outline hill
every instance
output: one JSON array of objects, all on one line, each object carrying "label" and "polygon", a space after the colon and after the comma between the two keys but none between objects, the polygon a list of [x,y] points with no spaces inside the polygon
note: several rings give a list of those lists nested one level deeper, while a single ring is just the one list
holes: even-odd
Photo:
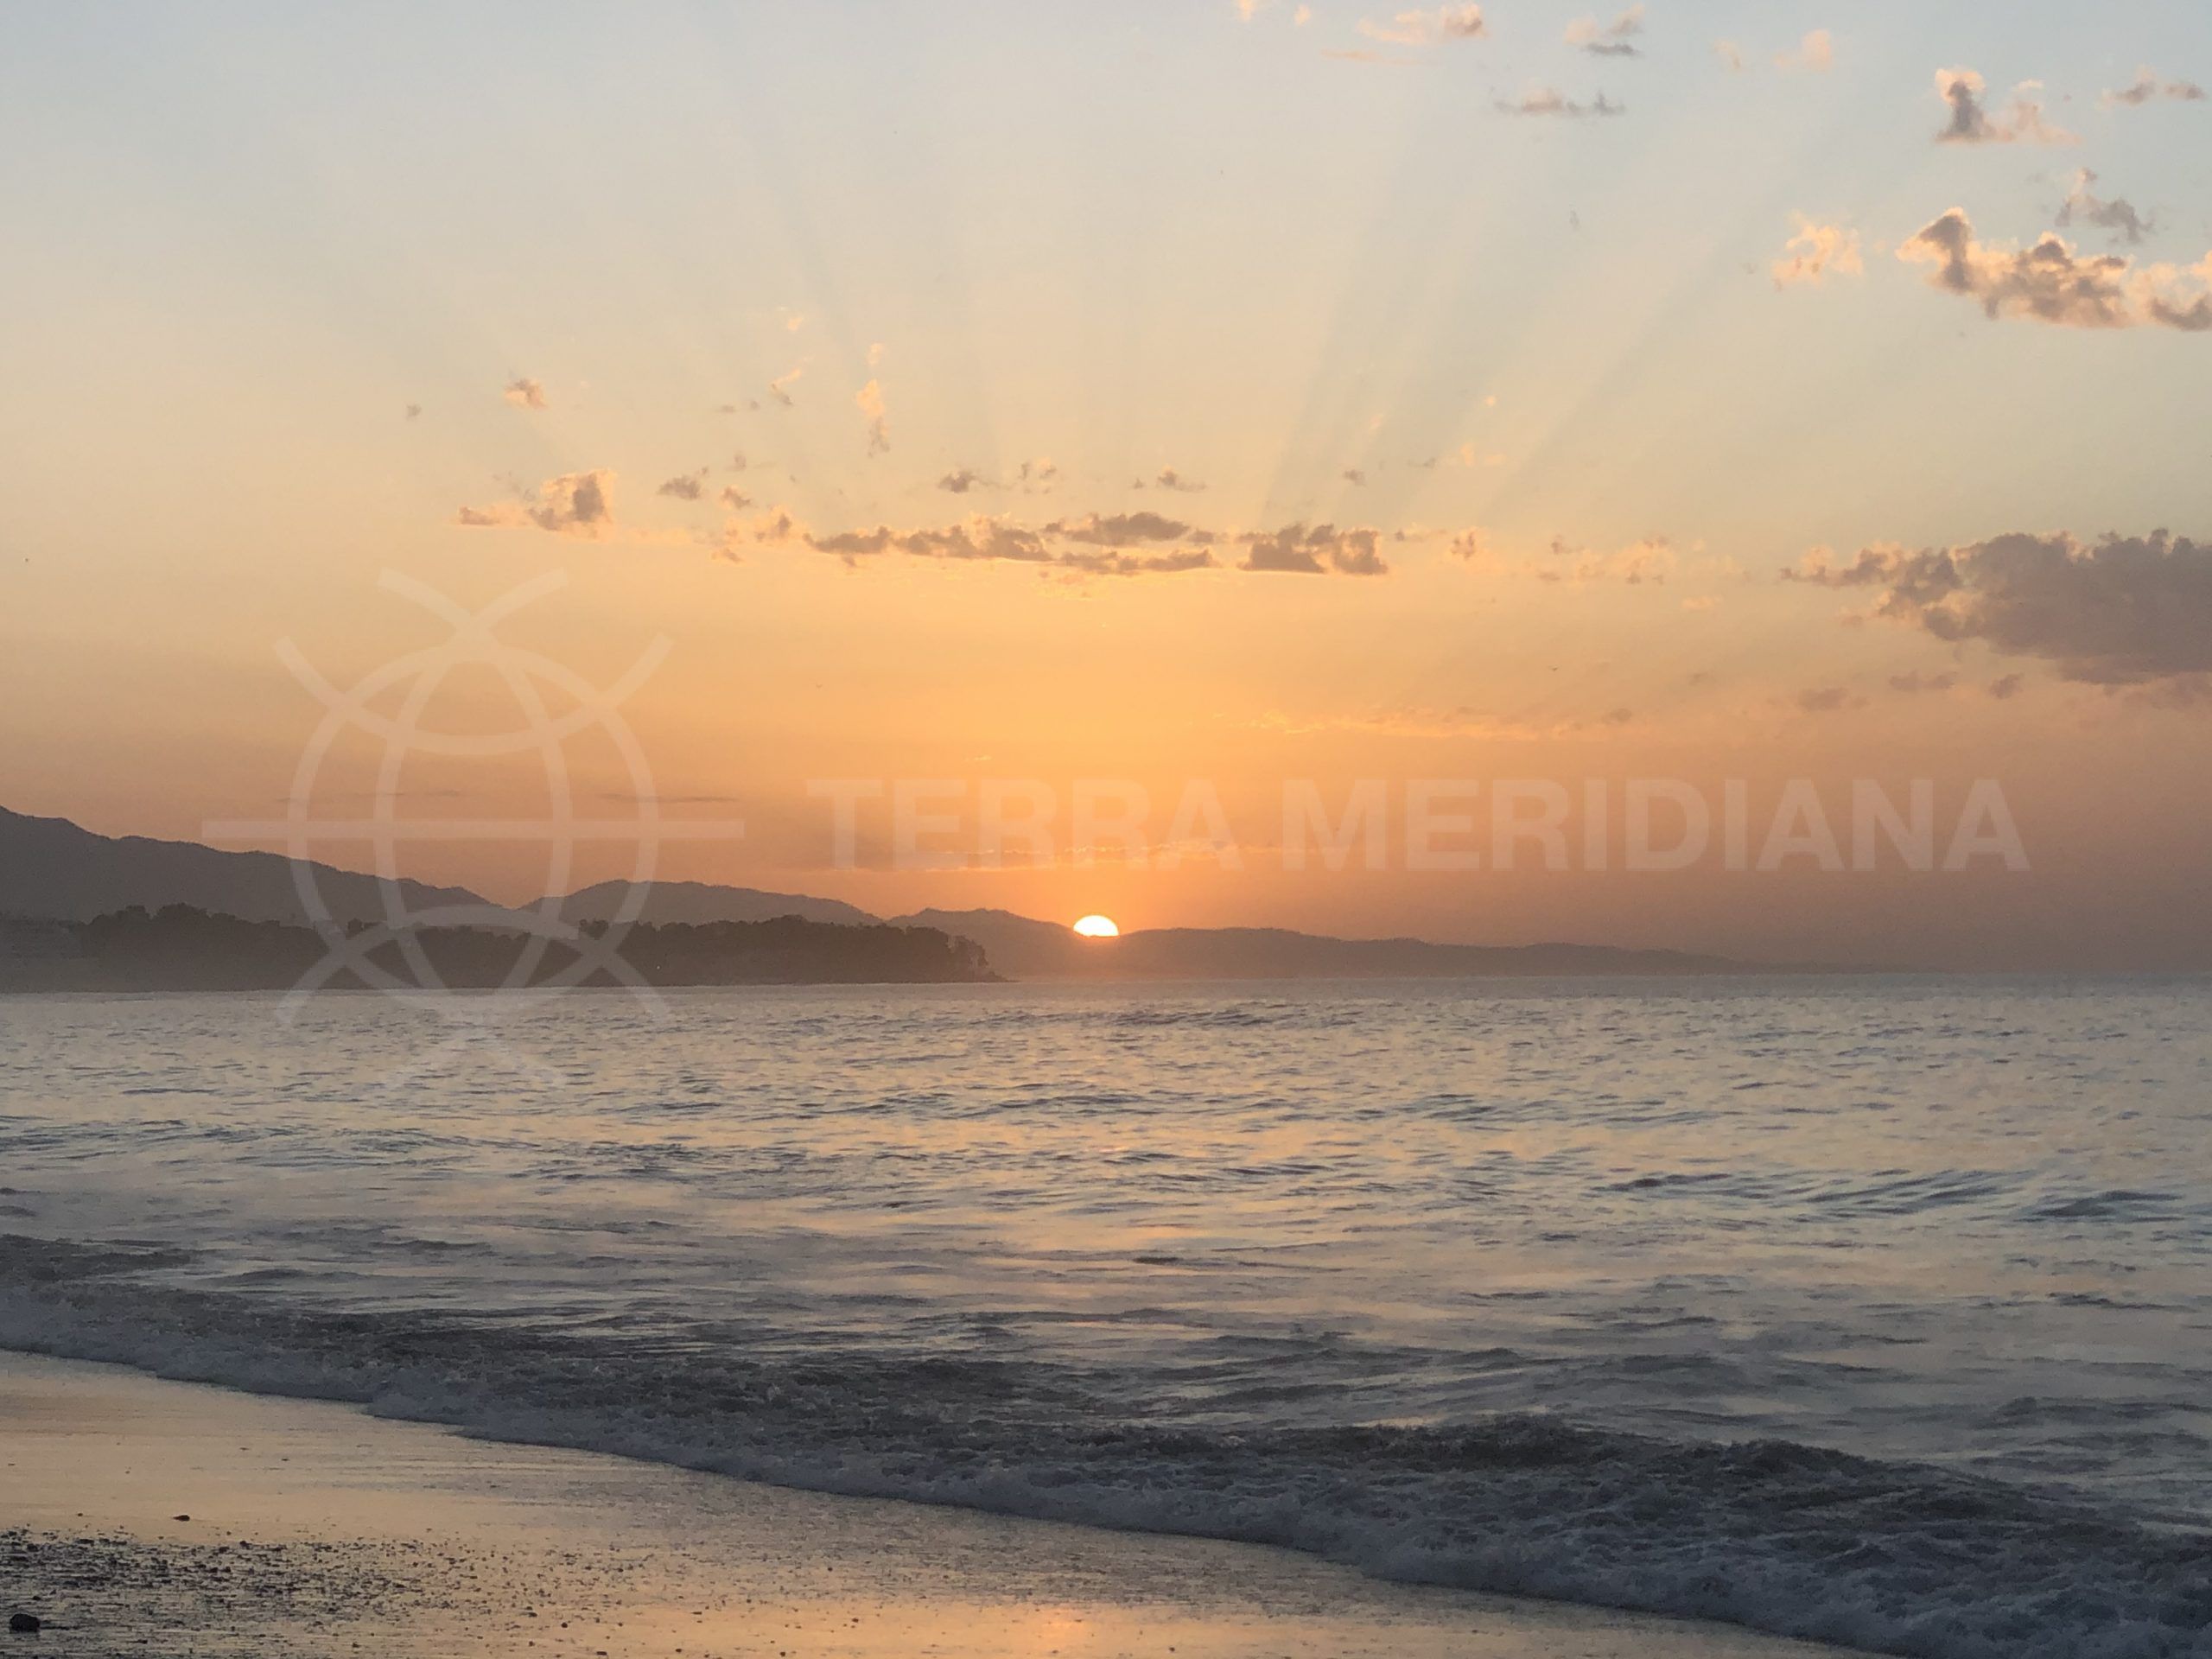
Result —
[{"label": "hill", "polygon": [[[528,943],[518,933],[499,929],[430,927],[409,930],[408,938],[430,965],[432,976],[418,976],[392,939],[384,939],[364,954],[386,977],[332,966],[323,938],[312,929],[171,906],[152,914],[137,906],[85,922],[0,921],[0,991],[221,991],[365,988],[381,983],[467,989],[501,988],[518,970]],[[774,984],[982,982],[995,979],[980,947],[936,930],[874,925],[859,927],[810,922],[788,915],[768,921],[633,926],[613,944],[614,953],[637,979],[655,987]],[[571,982],[575,950],[557,943],[549,947],[524,982],[613,986],[632,982],[601,966]]]},{"label": "hill", "polygon": [[[855,906],[833,899],[691,881],[656,881],[650,884],[638,920],[650,925],[765,921],[788,915],[813,922],[851,925],[875,925],[880,918]],[[573,922],[612,921],[636,884],[619,880],[602,882],[569,893],[559,900],[561,917]]]},{"label": "hill", "polygon": [[997,910],[947,911],[931,909],[897,918],[898,924],[930,926],[971,938],[984,949],[996,969],[1015,979],[1088,979],[1445,978],[1510,976],[1675,976],[1746,971],[1749,965],[1720,957],[1681,952],[1567,944],[1491,946],[1440,944],[1412,938],[1347,939],[1278,929],[1169,929],[1135,931],[1114,939],[1084,939],[1065,926]]},{"label": "hill", "polygon": [[[152,910],[181,904],[247,920],[307,924],[310,919],[295,882],[295,861],[277,854],[221,850],[191,842],[100,836],[65,819],[29,817],[0,808],[0,916],[79,922],[136,906]],[[380,921],[385,912],[378,878],[313,861],[308,866],[331,916],[339,921]],[[402,880],[397,885],[410,912],[448,906],[482,906],[488,902],[467,890]]]}]

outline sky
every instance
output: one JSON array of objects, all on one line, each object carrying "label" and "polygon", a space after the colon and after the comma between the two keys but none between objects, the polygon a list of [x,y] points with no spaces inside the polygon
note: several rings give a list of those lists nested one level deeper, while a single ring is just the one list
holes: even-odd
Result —
[{"label": "sky", "polygon": [[[2031,969],[2202,967],[2212,747],[2212,12],[2168,3],[1484,3],[823,4],[798,5],[20,8],[0,69],[0,804],[124,833],[283,846],[278,820],[635,818],[639,776],[670,820],[660,874],[843,897],[880,912],[986,905],[1139,926],[1261,925],[1498,943],[1564,938],[1825,961]],[[408,752],[350,728],[303,772],[326,709],[290,663],[340,690],[452,637],[421,590],[474,613],[537,582],[498,637],[559,670],[558,709],[651,667],[562,754]],[[534,841],[410,837],[403,872],[515,900],[634,868],[613,832],[554,866]],[[379,694],[429,729],[488,735],[518,727],[516,683],[481,664]],[[1681,785],[1711,812],[1710,857],[1632,868],[1626,805],[1637,779]],[[1855,868],[1854,790],[1904,807],[1918,779],[1934,791],[1934,868],[1881,838]],[[1380,789],[1382,848],[1332,860],[1290,853],[1308,792],[1331,826]],[[1046,813],[1044,837],[992,855],[991,812],[1014,798]],[[1097,833],[1105,783],[1148,797],[1134,842]],[[1501,861],[1493,802],[1541,814],[1567,814]],[[1731,779],[1745,800],[1739,869],[1723,829]]]}]

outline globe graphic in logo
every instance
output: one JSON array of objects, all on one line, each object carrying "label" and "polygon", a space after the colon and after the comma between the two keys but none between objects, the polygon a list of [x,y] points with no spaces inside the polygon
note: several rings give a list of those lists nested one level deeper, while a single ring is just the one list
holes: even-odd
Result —
[{"label": "globe graphic in logo", "polygon": [[[300,905],[324,944],[324,954],[285,999],[288,1019],[309,995],[331,985],[363,984],[461,1026],[476,1028],[585,982],[622,986],[662,1013],[655,992],[619,951],[647,900],[660,844],[668,834],[642,748],[620,709],[666,656],[668,641],[656,639],[615,683],[601,690],[558,661],[499,639],[499,626],[566,582],[558,571],[520,586],[474,612],[412,577],[387,571],[379,586],[418,605],[449,629],[441,643],[392,658],[343,690],[326,679],[288,639],[277,654],[324,709],[294,774],[283,820],[261,828],[283,834]],[[399,813],[409,764],[428,757],[473,767],[535,768],[543,779],[543,817],[424,818]],[[481,901],[425,903],[402,871],[404,850],[413,842],[495,842],[535,871],[539,900],[515,909]],[[627,842],[633,850],[618,910],[605,925],[582,925],[563,918],[558,899],[573,887],[579,847],[588,842]],[[489,995],[455,996],[434,962],[425,935],[440,929],[468,929],[512,949]],[[577,813],[569,743],[588,734],[618,756],[625,783],[628,814],[588,818]],[[382,913],[344,916],[322,889],[315,849],[337,843],[367,848]],[[512,725],[492,731],[442,729],[435,722],[440,694],[461,677],[495,681],[512,703]],[[365,817],[317,816],[315,805],[334,751],[342,741],[367,747],[372,779]],[[682,834],[740,835],[742,825],[685,823]]]}]

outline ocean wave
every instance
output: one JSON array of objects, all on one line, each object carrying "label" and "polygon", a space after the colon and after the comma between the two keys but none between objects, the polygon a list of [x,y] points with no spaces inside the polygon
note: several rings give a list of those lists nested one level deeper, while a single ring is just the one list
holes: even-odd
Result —
[{"label": "ocean wave", "polygon": [[180,1251],[0,1236],[0,1344],[255,1391],[353,1402],[381,1414],[449,1425],[484,1438],[575,1446],[813,1490],[968,1506],[1014,1515],[1288,1546],[1401,1580],[1700,1618],[1919,1659],[2204,1659],[2212,1655],[2212,1538],[2152,1527],[2088,1502],[1933,1469],[1774,1440],[1729,1443],[1662,1439],[1522,1413],[1448,1424],[1293,1428],[1171,1421],[1170,1410],[1065,1365],[961,1351],[835,1344],[817,1333],[580,1331],[493,1313],[345,1312],[287,1300],[270,1287],[207,1291],[161,1281],[188,1261]]}]

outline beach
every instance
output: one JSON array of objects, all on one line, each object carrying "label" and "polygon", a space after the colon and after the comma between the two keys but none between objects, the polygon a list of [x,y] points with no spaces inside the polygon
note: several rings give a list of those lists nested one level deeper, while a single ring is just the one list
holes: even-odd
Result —
[{"label": "beach", "polygon": [[41,1618],[40,1633],[10,1637],[7,1651],[73,1659],[145,1654],[291,1659],[316,1656],[649,1656],[1177,1655],[1181,1659],[1403,1656],[1428,1659],[1770,1659],[1828,1650],[1713,1626],[1381,1583],[1342,1568],[1268,1548],[1112,1532],[897,1502],[825,1497],[598,1455],[483,1441],[327,1402],[272,1399],[148,1377],[118,1367],[0,1354],[0,1471],[9,1498],[0,1529],[0,1601]]}]

